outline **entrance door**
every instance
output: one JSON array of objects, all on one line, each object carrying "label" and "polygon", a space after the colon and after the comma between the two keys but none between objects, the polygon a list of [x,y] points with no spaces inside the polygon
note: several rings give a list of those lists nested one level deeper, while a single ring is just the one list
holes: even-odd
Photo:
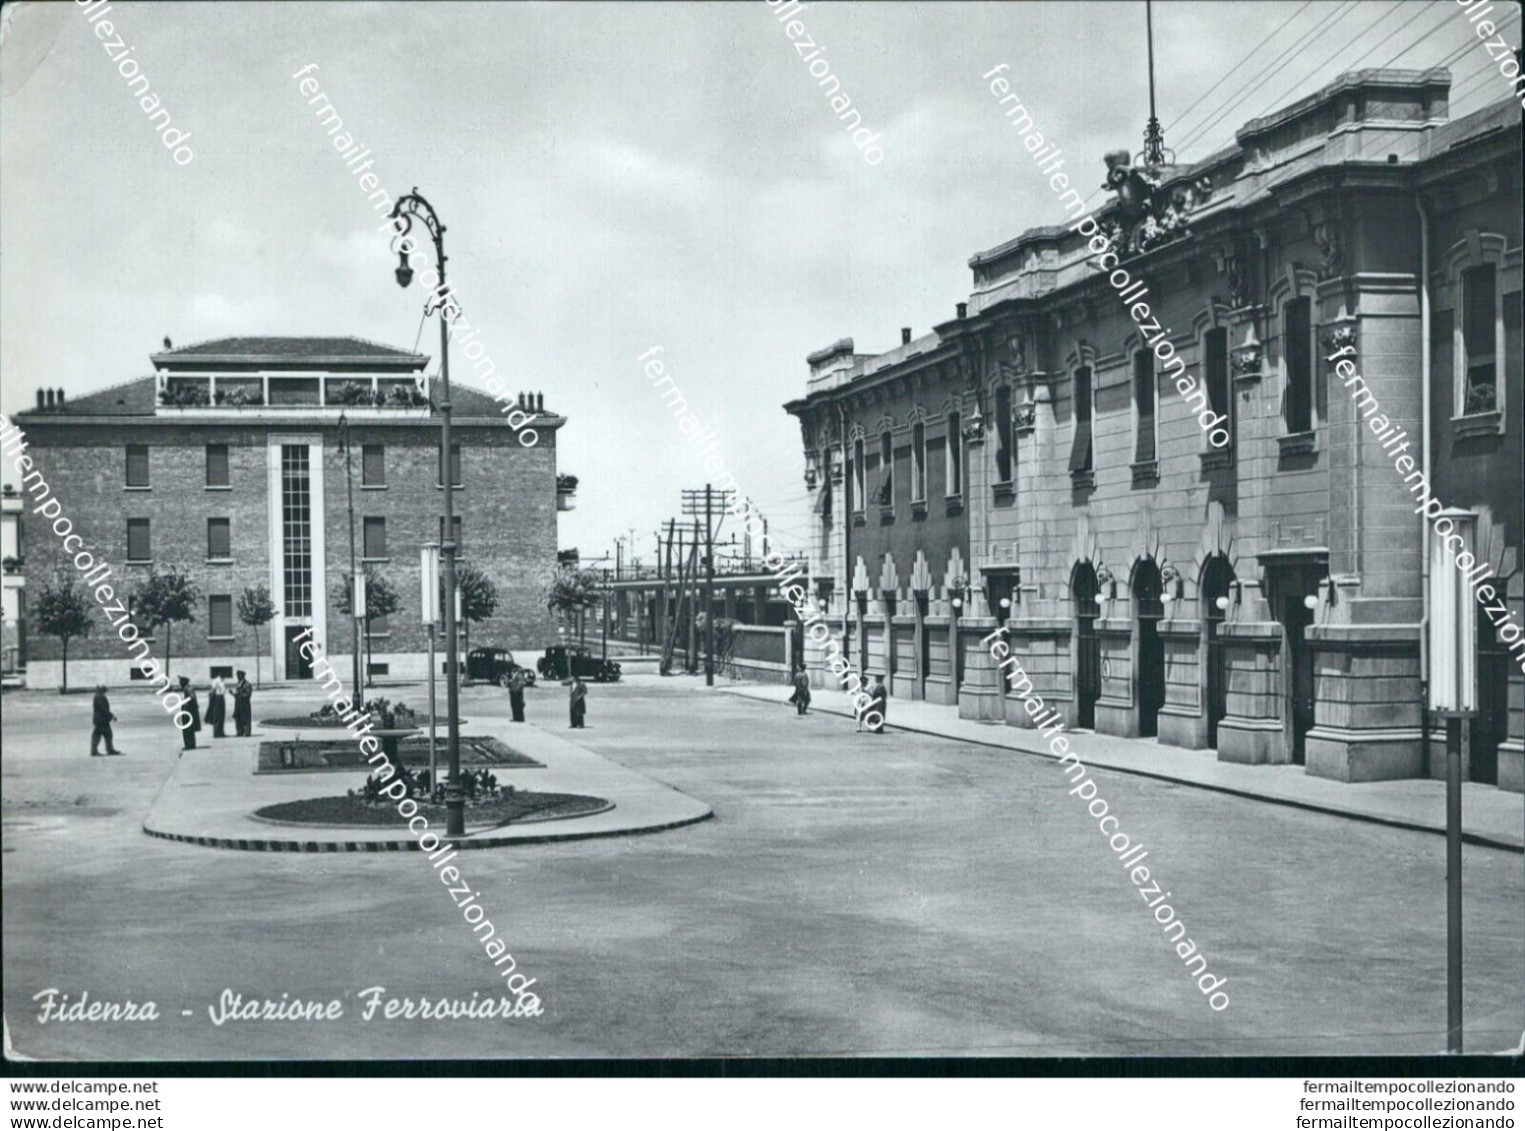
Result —
[{"label": "entrance door", "polygon": [[1508,682],[1510,667],[1508,652],[1499,644],[1491,620],[1485,612],[1479,609],[1477,633],[1478,659],[1478,712],[1470,723],[1470,781],[1496,785],[1498,780],[1498,748],[1507,739],[1508,721]]},{"label": "entrance door", "polygon": [[1075,684],[1077,703],[1077,727],[1095,729],[1095,706],[1100,697],[1101,681],[1099,640],[1095,630],[1095,621],[1099,613],[1098,595],[1099,589],[1094,570],[1089,562],[1081,562],[1075,568],[1071,585],[1076,614]]},{"label": "entrance door", "polygon": [[1158,624],[1163,615],[1161,576],[1157,566],[1150,560],[1143,560],[1136,565],[1133,588],[1138,636],[1136,685],[1138,690],[1139,730],[1140,737],[1158,737],[1158,714],[1165,703],[1166,687],[1163,644],[1158,629]]},{"label": "entrance door", "polygon": [[301,650],[299,638],[309,630],[303,626],[286,626],[285,631],[285,643],[286,659],[285,670],[287,679],[311,679],[314,674],[311,663]]},{"label": "entrance door", "polygon": [[1284,661],[1287,667],[1292,736],[1292,763],[1304,766],[1306,755],[1306,737],[1314,722],[1314,676],[1311,650],[1306,639],[1306,630],[1313,622],[1313,612],[1305,607],[1302,593],[1283,597]]}]

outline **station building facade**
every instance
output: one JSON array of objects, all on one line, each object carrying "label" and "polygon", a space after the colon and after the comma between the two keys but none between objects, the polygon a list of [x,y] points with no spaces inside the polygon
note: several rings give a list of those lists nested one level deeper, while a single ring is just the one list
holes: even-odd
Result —
[{"label": "station building facade", "polygon": [[[112,565],[114,591],[126,596],[155,568],[178,567],[201,591],[194,621],[158,629],[153,654],[198,683],[242,669],[278,680],[308,678],[312,671],[293,640],[307,631],[336,660],[350,656],[356,633],[338,598],[350,569],[351,529],[357,568],[382,574],[401,597],[398,611],[370,623],[367,670],[374,677],[418,679],[427,673],[427,632],[422,622],[421,547],[444,536],[437,380],[425,374],[429,358],[356,338],[226,338],[151,355],[155,373],[66,402],[61,392],[39,392],[37,407],[14,415],[40,475],[97,559]],[[555,567],[557,526],[556,436],[565,419],[520,396],[515,403],[533,412],[538,443],[525,447],[497,399],[453,381],[452,402],[455,532],[460,562],[481,568],[499,593],[495,615],[471,627],[471,643],[538,649],[554,639],[556,630],[542,599],[545,577]],[[126,684],[137,677],[125,649],[96,613],[96,632],[69,642],[69,684]],[[50,525],[28,505],[23,512],[26,581],[33,590],[73,571]],[[61,684],[61,642],[34,630],[28,638],[28,683],[41,688]],[[237,616],[240,595],[263,584],[275,604],[275,619],[256,633]],[[36,483],[21,483],[22,499],[34,498]]]},{"label": "station building facade", "polygon": [[[1114,194],[1085,221],[1035,229],[972,258],[973,288],[952,319],[882,355],[857,353],[850,338],[810,357],[806,396],[785,406],[800,422],[816,523],[811,578],[854,665],[888,674],[893,696],[956,703],[962,716],[1031,728],[1031,718],[997,671],[985,638],[999,627],[1036,692],[1073,728],[1211,751],[1222,761],[1305,765],[1307,773],[1351,782],[1442,774],[1439,723],[1423,714],[1426,525],[1389,445],[1400,432],[1438,499],[1478,514],[1478,560],[1488,563],[1513,621],[1499,629],[1479,610],[1481,712],[1466,730],[1467,771],[1472,780],[1525,789],[1522,532],[1520,107],[1508,101],[1450,121],[1448,71],[1360,71],[1238,130],[1235,143],[1196,165],[1143,167],[1121,152],[1096,165]],[[1130,280],[1123,288],[1097,262],[1105,242]],[[834,683],[807,642],[814,680]]]}]

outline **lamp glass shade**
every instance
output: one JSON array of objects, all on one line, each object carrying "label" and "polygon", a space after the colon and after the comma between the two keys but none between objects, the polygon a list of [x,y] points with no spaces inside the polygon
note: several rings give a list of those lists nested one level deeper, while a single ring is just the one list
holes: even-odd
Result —
[{"label": "lamp glass shade", "polygon": [[1220,610],[1226,610],[1230,604],[1227,596],[1220,596],[1215,599],[1215,606]]},{"label": "lamp glass shade", "polygon": [[407,288],[410,284],[414,273],[408,263],[407,252],[399,252],[399,264],[395,271],[396,278],[400,287]]},{"label": "lamp glass shade", "polygon": [[[1475,513],[1448,508],[1436,517],[1436,525],[1448,519],[1454,533],[1443,537],[1436,529],[1430,532],[1430,606],[1427,644],[1428,656],[1428,707],[1430,711],[1452,714],[1472,714],[1477,710],[1476,619],[1474,583],[1456,564],[1456,558],[1463,552],[1475,556]],[[1455,557],[1447,544],[1460,537]]]},{"label": "lamp glass shade", "polygon": [[1309,594],[1303,598],[1304,607],[1310,610],[1316,609],[1318,605],[1318,599],[1316,595]]},{"label": "lamp glass shade", "polygon": [[439,623],[441,619],[439,562],[440,547],[436,544],[426,544],[421,549],[421,597],[422,623],[426,625]]}]

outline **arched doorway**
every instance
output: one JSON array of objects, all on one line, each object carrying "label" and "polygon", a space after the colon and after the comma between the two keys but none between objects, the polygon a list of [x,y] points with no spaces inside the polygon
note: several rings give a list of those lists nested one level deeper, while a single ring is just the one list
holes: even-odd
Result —
[{"label": "arched doorway", "polygon": [[1155,738],[1158,734],[1158,715],[1165,702],[1166,686],[1163,643],[1158,630],[1158,624],[1163,615],[1161,572],[1152,558],[1138,560],[1135,567],[1131,586],[1137,627],[1136,678],[1139,736]]},{"label": "arched doorway", "polygon": [[1470,781],[1496,785],[1498,780],[1498,747],[1508,738],[1508,715],[1510,658],[1508,652],[1499,641],[1492,621],[1483,609],[1477,611],[1478,712],[1470,724]]},{"label": "arched doorway", "polygon": [[1228,672],[1220,630],[1226,618],[1231,589],[1235,579],[1234,571],[1222,554],[1216,554],[1209,558],[1204,568],[1199,589],[1202,609],[1204,648],[1204,707],[1206,723],[1206,746],[1216,750],[1218,726],[1227,713]]},{"label": "arched doorway", "polygon": [[1094,624],[1099,614],[1099,588],[1095,570],[1089,561],[1082,561],[1074,567],[1071,580],[1071,594],[1075,609],[1076,622],[1074,667],[1077,710],[1076,727],[1095,729],[1095,705],[1100,697],[1101,683],[1099,642]]}]

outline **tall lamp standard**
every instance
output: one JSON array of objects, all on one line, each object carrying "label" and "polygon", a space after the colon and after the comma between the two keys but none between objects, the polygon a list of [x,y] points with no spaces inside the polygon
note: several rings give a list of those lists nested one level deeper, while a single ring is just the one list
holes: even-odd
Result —
[{"label": "tall lamp standard", "polygon": [[451,437],[451,408],[448,359],[449,329],[443,236],[445,229],[433,207],[415,190],[397,200],[390,214],[396,233],[399,261],[395,273],[398,284],[406,289],[415,273],[409,265],[409,252],[417,246],[409,236],[415,217],[426,227],[434,245],[438,267],[437,305],[440,313],[441,393],[439,404],[441,419],[441,478],[443,485],[444,518],[440,548],[444,584],[443,615],[445,626],[447,665],[447,744],[448,776],[445,787],[448,837],[464,836],[464,800],[461,788],[459,738],[459,650],[457,607],[456,543],[454,533],[453,468]]},{"label": "tall lamp standard", "polygon": [[348,533],[351,595],[351,625],[353,641],[352,656],[352,687],[356,695],[361,694],[360,619],[361,611],[357,603],[358,592],[355,580],[357,576],[350,435],[348,417],[342,410],[338,421],[339,443],[345,457],[345,464],[348,508]]}]

